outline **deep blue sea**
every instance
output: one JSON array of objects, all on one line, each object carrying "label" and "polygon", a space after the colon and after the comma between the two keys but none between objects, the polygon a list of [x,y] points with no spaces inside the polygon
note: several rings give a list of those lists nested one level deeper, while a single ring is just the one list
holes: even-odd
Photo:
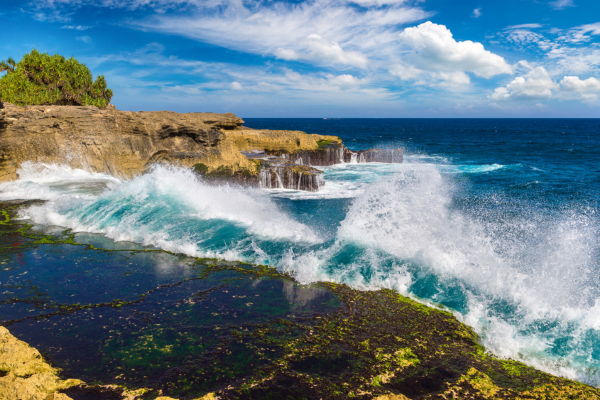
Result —
[{"label": "deep blue sea", "polygon": [[246,119],[247,127],[294,130],[340,136],[351,150],[405,147],[404,164],[344,164],[323,168],[326,185],[317,193],[207,185],[188,170],[162,167],[128,181],[57,165],[27,164],[21,168],[19,181],[0,185],[0,198],[36,198],[50,201],[24,210],[22,216],[40,224],[64,226],[79,231],[100,233],[116,241],[130,241],[196,256],[237,259],[273,265],[307,284],[321,280],[344,282],[361,289],[391,288],[439,307],[447,307],[479,333],[486,348],[498,356],[516,359],[550,372],[600,386],[600,120],[522,119]]}]

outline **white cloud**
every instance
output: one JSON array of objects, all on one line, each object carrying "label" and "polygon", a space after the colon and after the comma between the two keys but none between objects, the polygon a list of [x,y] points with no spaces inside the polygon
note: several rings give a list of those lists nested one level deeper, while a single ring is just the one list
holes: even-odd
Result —
[{"label": "white cloud", "polygon": [[581,98],[582,102],[590,103],[595,102],[598,100],[598,95],[594,94],[587,94],[583,93],[582,95],[581,93]]},{"label": "white cloud", "polygon": [[479,18],[482,14],[481,7],[474,9],[472,13],[472,17],[475,18]]},{"label": "white cloud", "polygon": [[344,90],[358,86],[361,82],[360,79],[348,74],[344,74],[336,76],[332,75],[328,75],[327,78],[330,84],[338,87],[343,90]]},{"label": "white cloud", "polygon": [[92,38],[89,36],[79,36],[75,38],[77,39],[75,40],[81,41],[87,44],[93,43],[92,42]]},{"label": "white cloud", "polygon": [[552,8],[557,10],[561,10],[567,7],[571,7],[574,6],[573,0],[554,0],[556,1],[552,1],[549,3]]},{"label": "white cloud", "polygon": [[413,65],[421,70],[446,74],[471,72],[480,77],[489,78],[496,75],[512,73],[512,69],[502,57],[484,49],[481,43],[469,41],[456,41],[449,29],[442,25],[426,22],[416,27],[406,28],[400,35],[400,42],[412,49],[412,53],[403,58],[412,61]]},{"label": "white cloud", "polygon": [[[76,0],[77,4],[97,5],[134,8],[143,6],[152,7],[173,7],[177,5],[189,7],[185,13],[157,13],[129,21],[130,27],[179,35],[243,52],[274,56],[287,60],[300,60],[322,64],[334,64],[341,66],[365,68],[369,59],[385,60],[395,56],[399,26],[421,20],[432,14],[410,2],[385,0],[362,0],[358,2],[365,7],[360,8],[346,0],[314,0],[288,3],[267,1],[223,0],[152,0],[98,0],[96,4],[90,0]],[[62,0],[51,0],[55,2],[67,2]]]},{"label": "white cloud", "polygon": [[[98,57],[93,57],[81,59],[89,66],[96,68],[102,64],[111,63],[120,65],[127,64],[140,68],[133,72],[129,71],[120,73],[122,85],[126,85],[131,90],[152,86],[166,93],[177,93],[188,96],[215,96],[219,93],[225,97],[233,93],[237,96],[251,96],[260,94],[281,100],[295,99],[313,104],[320,104],[325,101],[331,104],[358,104],[368,99],[375,101],[383,101],[390,96],[389,91],[381,88],[371,88],[369,79],[361,79],[349,74],[325,74],[321,73],[301,74],[292,70],[275,66],[266,67],[261,65],[244,66],[231,63],[219,63],[188,60],[165,55],[163,46],[153,43],[136,51]],[[204,77],[204,82],[195,84],[177,84],[169,81],[155,82],[156,77],[174,74],[185,74]]]},{"label": "white cloud", "polygon": [[600,35],[600,22],[598,23],[588,24],[579,26],[575,28],[574,29],[578,30],[584,33],[590,33],[593,35]]},{"label": "white cloud", "polygon": [[558,39],[568,43],[579,43],[586,42],[590,41],[590,35],[600,35],[600,23],[595,23],[591,24],[587,24],[579,26],[572,28],[565,34]]},{"label": "white cloud", "polygon": [[69,22],[71,19],[69,15],[65,15],[60,12],[62,11],[56,10],[48,12],[37,11],[32,13],[33,18],[38,21],[43,22]]},{"label": "white cloud", "polygon": [[531,43],[538,43],[543,40],[543,36],[528,29],[522,28],[518,28],[510,31],[507,36],[507,39],[515,44],[520,45],[525,45]]},{"label": "white cloud", "polygon": [[426,71],[424,71],[413,66],[408,66],[400,64],[396,64],[391,67],[390,72],[393,75],[398,77],[402,80],[413,80],[418,78]]},{"label": "white cloud", "polygon": [[545,100],[551,98],[553,89],[558,89],[559,85],[553,81],[548,72],[542,67],[536,67],[523,76],[519,76],[505,86],[497,88],[489,97],[491,100],[502,101],[512,100],[516,101],[525,100]]},{"label": "white cloud", "polygon": [[600,82],[598,79],[591,77],[587,79],[583,80],[576,76],[565,76],[560,82],[561,87],[563,90],[581,93],[594,92],[600,91]]},{"label": "white cloud", "polygon": [[324,38],[317,34],[312,34],[300,41],[304,44],[301,53],[291,49],[277,48],[274,53],[279,58],[289,60],[297,60],[299,59],[315,61],[319,63],[348,65],[363,68],[367,68],[367,59],[362,53],[353,51],[344,51],[338,43]]},{"label": "white cloud", "polygon": [[433,86],[439,86],[451,88],[460,88],[466,86],[470,84],[470,78],[466,73],[458,71],[459,72],[440,72],[431,74],[431,78],[439,82],[433,82]]},{"label": "white cloud", "polygon": [[353,3],[358,4],[365,7],[375,6],[392,5],[397,5],[401,4],[406,3],[406,0],[349,0],[350,3]]},{"label": "white cloud", "polygon": [[600,64],[600,50],[588,47],[579,48],[565,47],[557,47],[548,52],[547,55],[548,61],[552,63],[549,67],[552,69],[554,74],[587,74],[597,71]]},{"label": "white cloud", "polygon": [[286,60],[296,60],[300,58],[300,56],[296,51],[291,49],[278,48],[274,50],[274,55],[278,58]]},{"label": "white cloud", "polygon": [[239,91],[244,89],[242,85],[239,82],[235,81],[230,84],[230,88],[233,90],[237,90]]},{"label": "white cloud", "polygon": [[91,28],[91,26],[84,26],[80,25],[76,26],[72,25],[67,25],[69,26],[64,26],[60,29],[78,30],[81,31],[86,30]]},{"label": "white cloud", "polygon": [[520,29],[533,29],[542,28],[540,27],[544,26],[538,23],[529,23],[525,24],[515,25],[509,26],[505,29],[507,30]]}]

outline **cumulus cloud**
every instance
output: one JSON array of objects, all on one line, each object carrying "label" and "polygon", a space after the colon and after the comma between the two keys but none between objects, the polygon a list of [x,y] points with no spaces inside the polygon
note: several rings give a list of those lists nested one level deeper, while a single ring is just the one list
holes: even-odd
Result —
[{"label": "cumulus cloud", "polygon": [[565,76],[560,82],[561,87],[563,90],[581,93],[596,92],[600,91],[600,81],[593,77],[583,80],[576,76]]},{"label": "cumulus cloud", "polygon": [[274,53],[279,58],[290,60],[297,60],[299,59],[315,61],[320,63],[333,64],[340,64],[353,66],[363,68],[367,68],[367,57],[360,52],[352,51],[344,51],[338,42],[331,41],[317,34],[312,34],[301,41],[304,45],[301,52],[290,49],[280,48],[276,49]]},{"label": "cumulus cloud", "polygon": [[490,99],[498,101],[505,101],[512,100],[516,101],[523,100],[546,100],[552,97],[552,89],[559,89],[559,85],[553,81],[549,73],[542,67],[535,67],[525,75],[517,77],[504,87],[496,88],[494,92],[489,96]]},{"label": "cumulus cloud", "polygon": [[479,18],[482,14],[481,7],[474,9],[472,13],[472,17],[475,18]]},{"label": "cumulus cloud", "polygon": [[421,69],[449,72],[458,71],[468,71],[485,78],[489,78],[496,75],[512,73],[512,69],[502,57],[484,49],[481,43],[470,41],[456,41],[447,26],[435,24],[431,22],[427,22],[415,27],[405,29],[400,35],[400,40],[417,52],[415,59]]},{"label": "cumulus cloud", "polygon": [[235,81],[230,84],[230,88],[233,90],[242,90],[244,89],[242,85],[239,82]]},{"label": "cumulus cloud", "polygon": [[415,27],[407,28],[400,34],[400,42],[412,50],[404,57],[405,63],[396,65],[391,69],[391,73],[403,79],[412,79],[418,74],[424,74],[437,79],[449,79],[449,83],[458,84],[469,84],[469,79],[465,72],[471,72],[478,76],[486,78],[501,74],[512,74],[512,68],[502,57],[484,49],[481,43],[469,41],[456,41],[451,32],[446,26],[430,22],[426,22]]}]

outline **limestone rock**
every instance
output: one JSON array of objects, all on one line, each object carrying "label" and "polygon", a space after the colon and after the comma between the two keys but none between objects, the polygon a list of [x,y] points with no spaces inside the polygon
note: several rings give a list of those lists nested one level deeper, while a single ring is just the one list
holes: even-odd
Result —
[{"label": "limestone rock", "polygon": [[23,162],[51,163],[62,164],[95,172],[107,173],[118,177],[129,178],[144,172],[153,164],[164,162],[189,167],[201,163],[212,171],[224,166],[232,171],[244,170],[258,176],[258,166],[239,152],[254,148],[266,151],[284,151],[289,153],[318,148],[317,142],[325,140],[341,140],[335,137],[308,134],[296,131],[276,131],[258,130],[242,127],[244,121],[232,114],[198,113],[178,113],[165,111],[149,112],[136,112],[120,111],[112,107],[101,109],[90,106],[36,106],[18,107],[5,102],[0,111],[0,182],[17,179],[17,171]]},{"label": "limestone rock", "polygon": [[78,380],[62,380],[57,375],[57,371],[44,361],[39,351],[12,336],[6,328],[0,326],[0,371],[4,372],[0,380],[0,400],[69,400],[68,396],[49,396],[55,392],[82,383]]}]

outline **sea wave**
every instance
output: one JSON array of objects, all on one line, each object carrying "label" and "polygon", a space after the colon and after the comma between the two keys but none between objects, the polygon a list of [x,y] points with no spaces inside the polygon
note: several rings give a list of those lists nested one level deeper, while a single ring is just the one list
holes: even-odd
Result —
[{"label": "sea wave", "polygon": [[[361,289],[392,288],[422,301],[440,303],[452,309],[457,317],[477,330],[485,346],[496,355],[519,360],[544,370],[595,385],[600,384],[600,269],[597,256],[600,252],[600,223],[593,211],[572,207],[549,213],[513,199],[504,202],[497,198],[469,202],[460,209],[454,201],[464,190],[454,175],[431,163],[373,164],[347,164],[324,168],[329,192],[315,193],[270,192],[227,185],[209,185],[187,169],[159,166],[148,174],[128,180],[57,166],[27,164],[20,172],[18,181],[0,185],[0,198],[43,198],[51,201],[24,209],[23,215],[38,223],[69,227],[77,231],[100,233],[114,240],[126,240],[194,256],[240,259],[271,264],[294,275],[301,282],[329,281],[344,282]],[[312,209],[311,202],[306,202],[307,212],[317,215],[309,224],[275,198],[284,196],[296,200],[320,198],[351,198],[327,209]],[[330,239],[313,221],[319,219],[319,213],[340,213],[341,217]],[[491,164],[495,170],[509,167]]]},{"label": "sea wave", "polygon": [[[245,189],[228,185],[216,186],[207,184],[189,170],[175,167],[157,166],[150,173],[125,181],[109,181],[113,187],[96,195],[73,193],[69,190],[58,190],[82,175],[81,171],[74,171],[73,176],[66,178],[60,173],[54,180],[47,177],[48,171],[42,168],[39,173],[23,174],[23,178],[11,184],[10,191],[3,194],[5,198],[27,192],[31,186],[43,180],[49,184],[42,190],[31,192],[30,198],[41,195],[53,201],[37,206],[31,206],[23,214],[37,223],[65,226],[79,232],[101,233],[114,240],[135,242],[196,256],[235,258],[252,246],[252,241],[266,238],[275,241],[317,243],[322,240],[316,232],[280,211],[267,194],[257,189]],[[102,174],[88,174],[88,178],[93,182],[106,180]]]},{"label": "sea wave", "polygon": [[304,282],[323,280],[343,281],[361,289],[393,288],[403,293],[441,303],[455,310],[457,316],[479,332],[486,347],[498,356],[517,359],[544,370],[595,385],[600,383],[600,321],[597,317],[600,291],[596,254],[600,251],[598,219],[584,210],[566,211],[553,217],[531,210],[520,212],[518,217],[509,217],[516,210],[497,207],[482,214],[462,212],[453,207],[454,194],[459,188],[437,168],[419,166],[402,172],[372,185],[354,200],[339,228],[333,246],[303,254],[294,254],[290,250],[282,259],[281,266]]}]

